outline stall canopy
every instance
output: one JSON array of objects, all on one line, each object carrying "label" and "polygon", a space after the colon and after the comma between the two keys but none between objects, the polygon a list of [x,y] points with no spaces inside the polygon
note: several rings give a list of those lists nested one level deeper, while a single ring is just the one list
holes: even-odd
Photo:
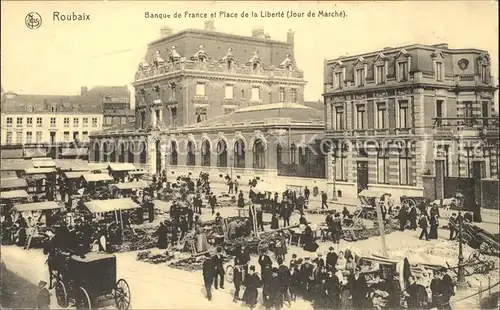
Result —
[{"label": "stall canopy", "polygon": [[87,174],[83,174],[83,177],[86,182],[90,182],[107,181],[111,181],[115,179],[109,175],[105,173],[95,173],[97,174],[89,173],[85,173]]},{"label": "stall canopy", "polygon": [[120,172],[133,171],[137,169],[132,163],[110,163],[108,167],[111,171]]},{"label": "stall canopy", "polygon": [[72,171],[70,172],[65,172],[64,174],[67,179],[77,179],[81,177],[82,177],[85,172],[86,171]]},{"label": "stall canopy", "polygon": [[56,209],[60,208],[60,207],[57,202],[51,201],[47,201],[45,202],[39,202],[23,204],[19,204],[14,206],[13,209],[14,210],[18,212],[37,211],[46,210]]},{"label": "stall canopy", "polygon": [[45,157],[41,158],[34,158],[32,159],[32,163],[33,167],[38,168],[42,168],[55,167],[56,165],[54,161],[51,158]]},{"label": "stall canopy", "polygon": [[139,182],[135,182],[123,183],[114,184],[111,186],[115,187],[120,190],[140,189],[141,189],[149,187],[147,183],[148,182],[140,181]]},{"label": "stall canopy", "polygon": [[84,203],[87,209],[93,213],[100,213],[111,212],[115,211],[139,208],[141,206],[134,202],[129,198],[121,198],[119,199],[97,200],[88,201]]},{"label": "stall canopy", "polygon": [[55,168],[51,167],[52,168],[45,167],[43,168],[31,168],[25,169],[25,173],[29,175],[41,175],[45,174],[52,173],[56,172]]},{"label": "stall canopy", "polygon": [[141,175],[145,174],[145,171],[140,169],[141,170],[128,171],[128,174],[131,175]]},{"label": "stall canopy", "polygon": [[29,196],[29,194],[24,190],[14,190],[12,191],[0,192],[0,198],[3,199],[9,199],[24,198],[28,198]]},{"label": "stall canopy", "polygon": [[57,168],[63,171],[90,171],[89,165],[88,163],[84,161],[66,160],[62,159],[64,160],[57,160],[56,165]]},{"label": "stall canopy", "polygon": [[256,186],[252,188],[252,191],[257,194],[261,193],[272,192],[282,193],[286,191],[286,187],[278,184],[263,182],[258,182]]},{"label": "stall canopy", "polygon": [[88,167],[90,171],[103,170],[107,169],[108,165],[109,164],[103,163],[88,163]]},{"label": "stall canopy", "polygon": [[3,159],[0,162],[2,171],[23,171],[28,168],[33,168],[33,163],[29,160],[17,160]]},{"label": "stall canopy", "polygon": [[0,180],[0,188],[3,189],[23,188],[28,187],[28,185],[25,179],[15,178],[3,178],[1,179]]}]

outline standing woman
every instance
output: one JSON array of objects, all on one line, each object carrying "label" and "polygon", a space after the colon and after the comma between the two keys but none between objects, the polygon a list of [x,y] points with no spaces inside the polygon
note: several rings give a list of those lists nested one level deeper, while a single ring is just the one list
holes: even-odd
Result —
[{"label": "standing woman", "polygon": [[438,220],[435,214],[433,214],[432,216],[431,214],[430,222],[429,239],[438,239],[438,230],[437,232],[438,226]]},{"label": "standing woman", "polygon": [[245,279],[246,284],[246,288],[244,292],[243,299],[243,300],[247,306],[249,306],[252,310],[257,305],[258,293],[258,292],[257,288],[261,287],[262,283],[260,278],[255,272],[255,266],[253,265],[251,266],[250,266],[248,275],[246,281]]}]

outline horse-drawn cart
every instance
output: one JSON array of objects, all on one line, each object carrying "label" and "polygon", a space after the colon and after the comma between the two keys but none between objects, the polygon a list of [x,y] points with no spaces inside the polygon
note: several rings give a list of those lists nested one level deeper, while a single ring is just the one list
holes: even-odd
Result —
[{"label": "horse-drawn cart", "polygon": [[55,288],[57,302],[60,307],[65,308],[69,306],[70,302],[73,302],[77,309],[91,309],[97,307],[99,303],[103,303],[106,300],[114,300],[116,307],[121,310],[128,309],[131,301],[131,295],[128,283],[123,279],[116,280],[116,257],[110,254],[94,253],[90,253],[84,256],[79,256],[67,254],[59,253],[59,262],[56,267],[57,281]]}]

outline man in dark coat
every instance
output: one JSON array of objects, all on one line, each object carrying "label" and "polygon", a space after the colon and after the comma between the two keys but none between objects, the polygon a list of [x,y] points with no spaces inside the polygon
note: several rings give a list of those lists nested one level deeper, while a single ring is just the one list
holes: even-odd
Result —
[{"label": "man in dark coat", "polygon": [[203,273],[204,283],[208,300],[212,300],[211,287],[213,282],[216,275],[215,274],[215,268],[213,259],[212,258],[211,259],[209,254],[206,254],[207,257],[203,264]]},{"label": "man in dark coat", "polygon": [[309,257],[306,257],[304,262],[301,268],[300,277],[300,282],[302,285],[302,290],[306,296],[304,297],[310,297],[310,293],[312,292],[313,286],[313,277],[314,267],[310,262],[310,261]]},{"label": "man in dark coat", "polygon": [[283,227],[291,226],[290,225],[290,218],[293,211],[293,207],[288,203],[283,204],[282,215],[284,225]]},{"label": "man in dark coat", "polygon": [[338,278],[333,272],[331,269],[330,271],[328,271],[327,277],[325,280],[324,289],[325,287],[327,299],[326,304],[327,302],[327,308],[337,309],[340,303],[340,282]]},{"label": "man in dark coat", "polygon": [[263,212],[261,208],[259,208],[256,210],[256,214],[257,228],[259,230],[264,231],[263,218]]},{"label": "man in dark coat", "polygon": [[408,309],[420,309],[419,300],[419,292],[420,290],[415,280],[415,276],[410,276],[410,284],[406,289],[406,296],[408,307]]},{"label": "man in dark coat", "polygon": [[272,230],[279,229],[279,223],[278,219],[277,214],[273,213],[271,220],[271,228]]},{"label": "man in dark coat", "polygon": [[425,240],[429,240],[428,235],[428,225],[427,218],[425,215],[421,215],[419,222],[419,225],[422,230],[420,235],[419,238],[421,241],[425,236]]},{"label": "man in dark coat", "polygon": [[291,282],[291,273],[289,268],[285,265],[284,265],[283,261],[280,261],[278,271],[279,283],[281,291],[281,295],[283,296],[284,300],[290,303],[290,296],[289,294]]},{"label": "man in dark coat", "polygon": [[403,231],[404,231],[406,225],[407,219],[407,207],[403,205],[400,209],[398,216],[400,226],[400,230]]},{"label": "man in dark coat", "polygon": [[328,209],[327,199],[327,195],[326,193],[322,191],[321,193],[322,205],[321,204],[322,209]]},{"label": "man in dark coat", "polygon": [[280,281],[278,275],[278,269],[273,267],[272,272],[272,276],[267,279],[263,283],[263,297],[264,305],[266,309],[270,309],[273,307],[278,310],[283,306],[283,299],[282,292],[280,288]]},{"label": "man in dark coat", "polygon": [[483,222],[482,221],[481,210],[481,204],[477,201],[476,200],[473,210],[473,221],[479,223]]},{"label": "man in dark coat", "polygon": [[410,226],[412,230],[416,230],[417,226],[417,212],[415,207],[414,206],[410,208],[409,217],[410,222]]},{"label": "man in dark coat", "polygon": [[250,266],[248,275],[246,281],[246,288],[243,296],[243,300],[247,306],[249,306],[252,310],[257,304],[258,295],[258,291],[257,289],[262,286],[262,284],[261,280],[257,274],[255,274],[255,266],[251,265],[253,266]]},{"label": "man in dark coat", "polygon": [[212,215],[215,214],[215,207],[217,203],[217,199],[215,195],[212,193],[210,193],[209,203],[211,207],[212,211]]},{"label": "man in dark coat", "polygon": [[331,271],[335,272],[336,265],[338,260],[338,256],[335,252],[333,247],[329,247],[329,252],[326,257],[326,266],[329,271],[331,270]]},{"label": "man in dark coat", "polygon": [[162,222],[161,221],[160,226],[156,232],[157,237],[158,235],[157,247],[160,249],[166,249],[168,246],[168,242],[167,235],[168,229],[164,222]]},{"label": "man in dark coat", "polygon": [[187,218],[188,228],[190,231],[193,227],[194,217],[194,211],[190,208],[188,208],[187,211]]},{"label": "man in dark coat", "polygon": [[310,192],[310,191],[307,187],[307,185],[304,189],[304,197],[307,202],[309,200]]},{"label": "man in dark coat", "polygon": [[235,302],[238,300],[240,300],[240,290],[243,280],[243,276],[242,272],[241,267],[237,266],[235,266],[233,272],[233,282],[235,289],[233,300]]},{"label": "man in dark coat", "polygon": [[332,232],[333,242],[338,244],[340,241],[342,234],[342,222],[339,213],[336,213],[334,218],[332,221]]},{"label": "man in dark coat", "polygon": [[457,215],[456,213],[452,213],[451,217],[449,219],[449,223],[448,227],[450,232],[449,236],[449,240],[454,240],[457,234],[457,232],[454,228],[458,225],[457,220]]},{"label": "man in dark coat", "polygon": [[442,283],[440,271],[436,271],[434,274],[434,278],[432,279],[430,284],[431,296],[431,307],[434,308],[440,308],[440,306],[442,298],[442,291],[443,285]]},{"label": "man in dark coat", "polygon": [[387,305],[389,309],[397,310],[400,309],[401,305],[401,285],[399,279],[399,275],[400,274],[396,273],[387,281],[387,291],[389,295],[387,299]]},{"label": "man in dark coat", "polygon": [[224,258],[222,254],[220,249],[218,249],[217,253],[212,257],[214,268],[214,285],[215,289],[218,289],[219,283],[219,276],[220,278],[220,288],[224,290],[224,275],[225,273],[223,263],[224,265]]},{"label": "man in dark coat", "polygon": [[353,307],[355,309],[366,309],[366,297],[368,292],[368,288],[366,280],[364,276],[359,273],[359,269],[356,269],[353,274],[348,277],[348,283],[350,292],[352,297]]},{"label": "man in dark coat", "polygon": [[442,287],[441,291],[442,293],[442,309],[446,310],[451,309],[451,307],[449,303],[451,298],[451,297],[455,295],[454,288],[453,280],[452,279],[448,273],[446,268],[442,268],[441,273],[443,274],[442,279]]},{"label": "man in dark coat", "polygon": [[265,253],[262,253],[259,255],[258,262],[261,268],[261,275],[264,279],[264,273],[265,273],[264,269],[272,266],[272,261],[270,257]]},{"label": "man in dark coat", "polygon": [[250,261],[250,255],[248,251],[244,245],[242,245],[239,252],[235,257],[235,259],[234,264],[242,267],[243,275],[244,282],[246,282],[246,276],[248,273],[248,264]]}]

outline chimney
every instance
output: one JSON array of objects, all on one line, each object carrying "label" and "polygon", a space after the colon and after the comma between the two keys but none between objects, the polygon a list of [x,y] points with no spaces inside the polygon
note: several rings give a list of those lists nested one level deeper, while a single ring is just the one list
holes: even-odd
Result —
[{"label": "chimney", "polygon": [[214,31],[215,31],[215,27],[214,20],[208,20],[204,22],[205,30]]},{"label": "chimney", "polygon": [[161,34],[161,37],[166,37],[171,36],[173,32],[171,28],[167,26],[163,26],[160,30]]},{"label": "chimney", "polygon": [[88,91],[88,87],[86,86],[82,86],[81,89],[81,94],[79,95],[84,96]]},{"label": "chimney", "polygon": [[287,34],[287,43],[293,46],[292,47],[294,46],[294,32],[290,29]]},{"label": "chimney", "polygon": [[436,44],[432,46],[434,47],[444,49],[448,49],[448,44],[446,43],[439,43],[441,44]]},{"label": "chimney", "polygon": [[256,28],[255,27],[252,31],[252,37],[255,38],[265,38],[265,36],[264,29],[260,27]]}]

